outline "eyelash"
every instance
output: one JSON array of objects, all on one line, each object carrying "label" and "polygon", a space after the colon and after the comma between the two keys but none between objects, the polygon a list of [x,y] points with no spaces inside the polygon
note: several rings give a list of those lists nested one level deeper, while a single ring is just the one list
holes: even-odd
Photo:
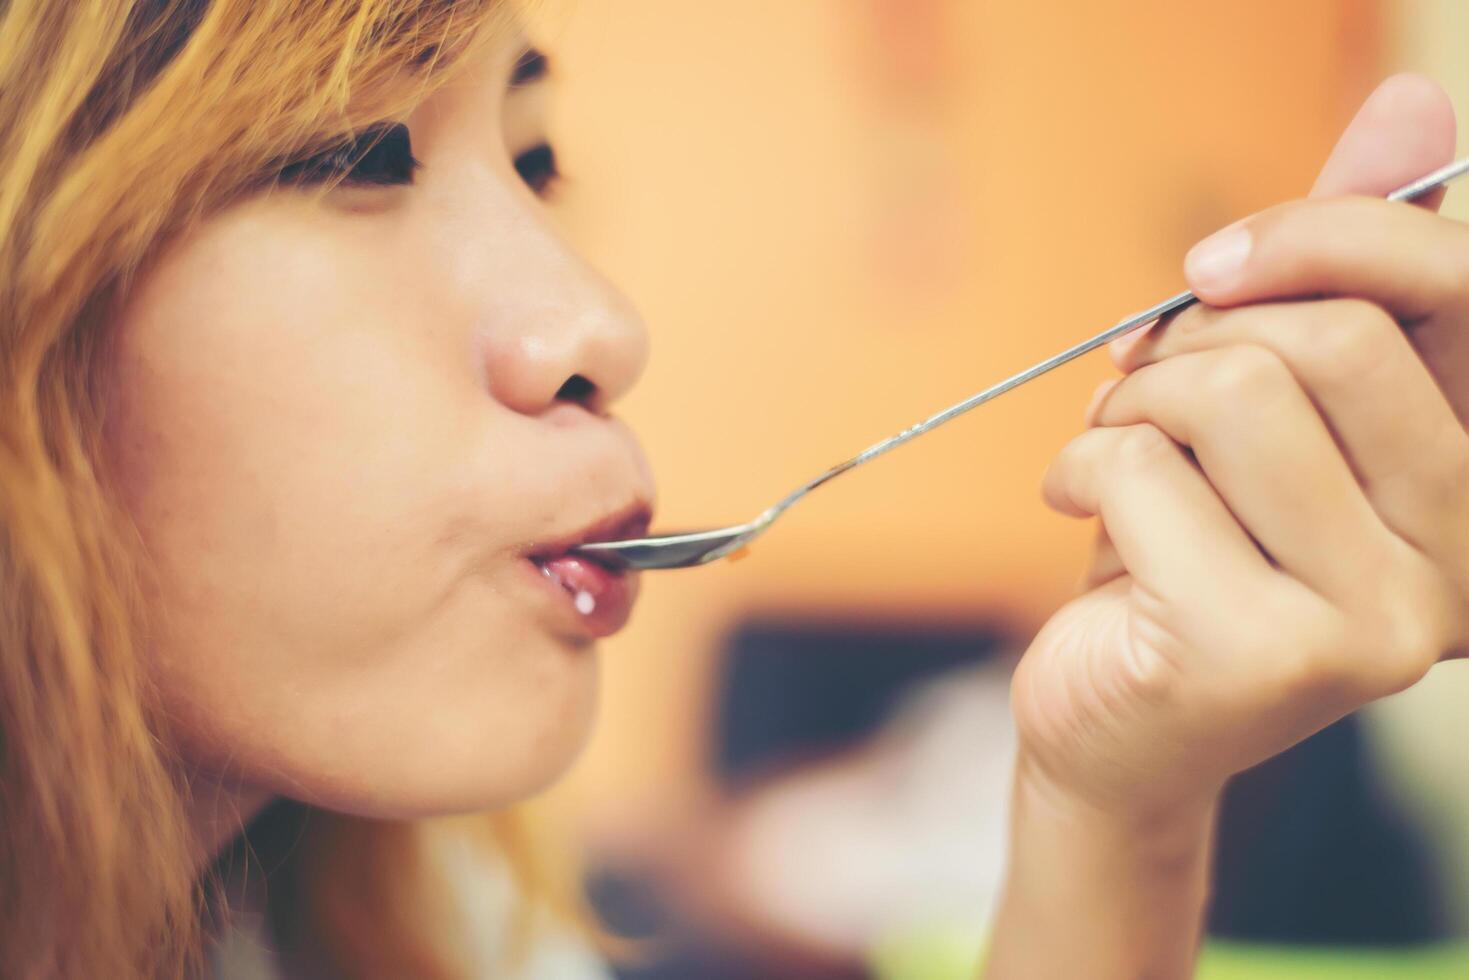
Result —
[{"label": "eyelash", "polygon": [[[334,181],[349,185],[374,187],[410,185],[421,164],[412,154],[410,133],[406,125],[396,124],[371,129],[333,148],[283,168],[278,178],[283,184],[314,185]],[[561,176],[554,149],[546,142],[520,153],[514,160],[515,170],[532,192],[541,197],[548,197]]]},{"label": "eyelash", "polygon": [[280,173],[281,183],[312,185],[335,181],[345,184],[361,186],[390,186],[411,184],[419,163],[412,155],[410,134],[405,124],[375,127],[326,151],[287,166]]}]

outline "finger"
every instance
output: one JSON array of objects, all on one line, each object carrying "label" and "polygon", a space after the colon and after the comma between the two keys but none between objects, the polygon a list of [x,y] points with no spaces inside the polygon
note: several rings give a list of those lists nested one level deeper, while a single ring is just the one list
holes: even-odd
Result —
[{"label": "finger", "polygon": [[1121,381],[1117,378],[1110,378],[1099,383],[1083,413],[1083,425],[1088,428],[1094,425],[1095,413],[1100,407],[1109,392]]},{"label": "finger", "polygon": [[1076,438],[1060,453],[1046,474],[1043,493],[1053,508],[1074,516],[1099,516],[1121,562],[1140,585],[1166,601],[1187,601],[1275,573],[1211,486],[1178,445],[1152,425],[1091,429]]},{"label": "finger", "polygon": [[1462,488],[1469,485],[1469,438],[1441,390],[1397,324],[1380,307],[1357,299],[1300,303],[1264,304],[1223,311],[1195,306],[1128,354],[1132,370],[1176,356],[1246,344],[1268,349],[1284,362],[1321,414],[1374,508],[1390,528],[1428,555],[1469,546],[1469,541],[1447,541],[1444,532],[1463,509]]},{"label": "finger", "polygon": [[1191,448],[1206,477],[1249,535],[1288,573],[1327,597],[1351,597],[1370,579],[1393,539],[1377,517],[1318,412],[1281,359],[1262,347],[1238,345],[1215,350],[1183,354],[1133,372],[1109,394],[1096,415],[1101,426],[1128,426],[1151,422],[1180,444]]},{"label": "finger", "polygon": [[1105,527],[1101,526],[1098,530],[1093,542],[1091,558],[1083,582],[1083,592],[1090,592],[1126,574],[1127,570]]},{"label": "finger", "polygon": [[[1451,100],[1439,85],[1422,75],[1407,73],[1388,78],[1370,95],[1342,135],[1315,182],[1310,197],[1319,199],[1352,195],[1380,197],[1450,162],[1455,152],[1456,122]],[[1252,291],[1252,281],[1215,293],[1211,284],[1191,281],[1191,285],[1209,304],[1229,305],[1280,294]],[[1140,331],[1113,343],[1113,357],[1121,366],[1127,351],[1144,333]],[[1444,196],[1441,190],[1414,201],[1419,208],[1436,211]],[[1246,218],[1205,241],[1213,241],[1250,223]],[[1385,304],[1383,297],[1367,296]],[[1298,295],[1312,295],[1308,288]]]},{"label": "finger", "polygon": [[1409,206],[1364,198],[1345,198],[1285,205],[1253,218],[1227,235],[1243,235],[1247,241],[1202,243],[1189,257],[1190,279],[1208,303],[1222,307],[1269,299],[1326,296],[1354,296],[1380,304],[1409,329],[1413,345],[1441,385],[1460,420],[1469,424],[1469,387],[1464,374],[1469,358],[1469,284],[1469,228]]},{"label": "finger", "polygon": [[1469,228],[1417,208],[1373,198],[1353,197],[1295,202],[1267,210],[1195,246],[1184,262],[1189,284],[1206,304],[1223,307],[1274,299],[1328,296],[1351,296],[1375,301],[1408,325],[1438,312],[1463,310],[1469,303]]},{"label": "finger", "polygon": [[[1440,86],[1421,74],[1400,74],[1387,79],[1370,95],[1342,135],[1315,183],[1310,196],[1317,198],[1356,195],[1380,197],[1452,161],[1456,148],[1456,120],[1451,100]],[[1415,202],[1430,210],[1436,210],[1443,192]]]}]

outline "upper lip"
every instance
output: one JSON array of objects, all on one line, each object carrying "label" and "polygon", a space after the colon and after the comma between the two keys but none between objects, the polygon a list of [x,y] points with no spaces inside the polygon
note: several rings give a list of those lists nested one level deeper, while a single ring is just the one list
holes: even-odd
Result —
[{"label": "upper lip", "polygon": [[582,545],[600,542],[626,540],[646,536],[652,519],[652,508],[647,502],[639,500],[610,513],[572,534],[560,538],[537,542],[529,552],[529,557],[535,560],[546,560],[562,556],[575,550]]}]

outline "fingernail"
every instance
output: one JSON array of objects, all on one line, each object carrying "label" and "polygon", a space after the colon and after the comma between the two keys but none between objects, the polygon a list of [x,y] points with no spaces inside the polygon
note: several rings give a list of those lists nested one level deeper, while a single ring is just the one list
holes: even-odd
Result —
[{"label": "fingernail", "polygon": [[1125,369],[1128,355],[1145,339],[1154,325],[1150,324],[1132,331],[1110,342],[1108,346],[1110,356],[1115,366],[1121,369]]},{"label": "fingernail", "polygon": [[1096,416],[1106,398],[1119,382],[1121,379],[1110,379],[1101,383],[1093,393],[1084,414],[1084,425],[1089,428],[1095,426]]},{"label": "fingernail", "polygon": [[1211,292],[1227,290],[1236,284],[1240,278],[1253,246],[1253,237],[1246,228],[1228,228],[1200,242],[1187,255],[1185,261],[1185,275],[1195,291],[1203,290]]}]

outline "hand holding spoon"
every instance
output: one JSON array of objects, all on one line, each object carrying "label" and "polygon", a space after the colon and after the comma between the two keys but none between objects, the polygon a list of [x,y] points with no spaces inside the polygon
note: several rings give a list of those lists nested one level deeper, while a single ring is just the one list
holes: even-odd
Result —
[{"label": "hand holding spoon", "polygon": [[[799,486],[781,500],[747,523],[705,530],[583,545],[575,551],[609,567],[645,570],[694,567],[735,554],[771,527],[791,506],[818,487],[975,408],[1113,340],[1198,302],[1193,292],[1185,291],[1165,300],[1064,351],[1006,379],[878,443]],[[1411,201],[1441,187],[1469,172],[1469,157],[1438,170],[1387,195],[1389,201]]]}]

